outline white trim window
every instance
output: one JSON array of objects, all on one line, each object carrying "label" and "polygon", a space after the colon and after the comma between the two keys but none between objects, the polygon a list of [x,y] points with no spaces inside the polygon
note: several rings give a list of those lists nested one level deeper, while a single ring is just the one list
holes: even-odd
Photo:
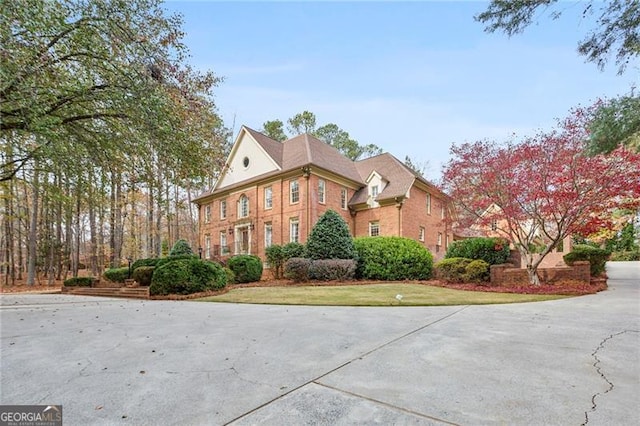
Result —
[{"label": "white trim window", "polygon": [[341,208],[344,210],[348,209],[347,208],[347,194],[348,196],[347,190],[346,188],[342,188],[341,191]]},{"label": "white trim window", "polygon": [[424,242],[425,240],[425,227],[421,226],[420,225],[419,232],[419,241]]},{"label": "white trim window", "polygon": [[294,218],[290,219],[290,242],[293,242],[298,243],[299,241],[299,219],[297,218]]},{"label": "white trim window", "polygon": [[225,198],[224,200],[220,200],[220,219],[226,219],[227,215],[227,203]]},{"label": "white trim window", "polygon": [[272,224],[270,221],[269,223],[265,223],[265,248],[266,248],[270,247],[273,243],[273,229]]},{"label": "white trim window", "polygon": [[205,259],[210,259],[211,257],[211,237],[208,233],[206,236],[205,234]]},{"label": "white trim window", "polygon": [[441,204],[441,219],[444,220],[446,215],[446,213],[445,215],[446,209],[444,204],[445,203]]},{"label": "white trim window", "polygon": [[225,231],[220,231],[220,253],[223,254],[228,254],[229,252],[229,248],[227,244],[227,235]]},{"label": "white trim window", "polygon": [[207,204],[205,207],[204,212],[204,223],[208,223],[207,224],[211,222],[211,204]]},{"label": "white trim window", "polygon": [[432,204],[431,195],[432,194],[428,193],[426,195],[426,206],[427,214],[430,215],[431,215],[431,208]]},{"label": "white trim window", "polygon": [[246,218],[249,214],[249,200],[247,196],[246,195],[242,195],[238,201],[238,217],[241,218]]},{"label": "white trim window", "polygon": [[273,191],[271,186],[269,186],[264,188],[264,208],[267,209],[271,209],[273,206]]},{"label": "white trim window", "polygon": [[321,178],[318,182],[318,199],[319,203],[324,204],[325,204],[326,197],[326,182],[322,179]]},{"label": "white trim window", "polygon": [[379,221],[371,221],[373,222],[369,222],[369,236],[379,236],[380,234],[380,226]]},{"label": "white trim window", "polygon": [[294,180],[290,181],[290,204],[294,204],[299,202],[299,198],[300,194],[299,193],[299,184],[297,180]]}]

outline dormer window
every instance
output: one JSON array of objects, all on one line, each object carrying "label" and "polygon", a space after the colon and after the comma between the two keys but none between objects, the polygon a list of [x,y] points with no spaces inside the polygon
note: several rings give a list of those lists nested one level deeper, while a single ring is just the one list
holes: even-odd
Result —
[{"label": "dormer window", "polygon": [[375,185],[371,187],[371,195],[374,200],[378,196],[379,192],[379,186],[377,185]]}]

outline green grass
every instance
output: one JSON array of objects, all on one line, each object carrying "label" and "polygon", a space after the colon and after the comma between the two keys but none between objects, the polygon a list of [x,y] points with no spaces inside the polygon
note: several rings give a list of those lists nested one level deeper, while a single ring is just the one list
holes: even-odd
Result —
[{"label": "green grass", "polygon": [[[198,300],[213,302],[268,304],[303,305],[369,306],[434,306],[495,304],[529,302],[560,299],[568,296],[465,291],[423,285],[409,284],[375,284],[373,285],[284,287],[257,287],[237,288],[221,295],[208,297]],[[398,294],[402,295],[401,302],[395,298]]]}]

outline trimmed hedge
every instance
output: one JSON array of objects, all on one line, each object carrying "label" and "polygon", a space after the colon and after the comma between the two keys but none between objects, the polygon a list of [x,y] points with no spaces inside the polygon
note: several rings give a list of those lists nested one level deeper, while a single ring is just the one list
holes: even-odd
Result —
[{"label": "trimmed hedge", "polygon": [[311,260],[304,258],[295,257],[289,259],[285,262],[284,269],[284,277],[290,279],[296,282],[304,282],[308,281],[310,276],[309,271],[310,273]]},{"label": "trimmed hedge", "polygon": [[309,278],[324,281],[344,281],[354,279],[357,266],[357,261],[353,259],[319,259],[317,260],[312,260],[309,269]]},{"label": "trimmed hedge", "polygon": [[463,276],[465,282],[473,282],[477,283],[488,282],[490,279],[490,265],[482,259],[477,259],[472,261],[466,266],[465,271],[464,278]]},{"label": "trimmed hedge", "polygon": [[150,288],[150,295],[188,294],[207,291],[222,288],[226,285],[227,275],[222,267],[217,263],[206,261],[191,257],[191,258],[174,260],[156,268],[154,271]]},{"label": "trimmed hedge", "polygon": [[124,283],[129,277],[129,271],[130,271],[128,267],[123,267],[119,268],[110,268],[106,270],[103,275],[108,280],[114,282],[120,283]]},{"label": "trimmed hedge", "polygon": [[259,281],[261,277],[263,269],[262,261],[259,257],[252,255],[237,255],[230,258],[227,263],[227,267],[234,273],[236,283],[246,283]]},{"label": "trimmed hedge", "polygon": [[605,264],[608,259],[610,253],[606,250],[588,245],[581,244],[574,246],[571,252],[563,256],[563,258],[566,264],[571,266],[576,261],[589,261],[590,265],[590,270],[591,276],[600,276],[605,270]]},{"label": "trimmed hedge", "polygon": [[357,276],[367,279],[394,280],[425,280],[431,277],[433,262],[433,258],[430,252],[419,243],[411,239],[399,237],[388,237],[379,236],[375,237],[362,237],[354,239],[354,245],[358,254],[358,263]]},{"label": "trimmed hedge", "polygon": [[140,266],[133,271],[132,278],[141,286],[150,286],[151,284],[153,274],[155,267],[153,266]]},{"label": "trimmed hedge", "polygon": [[158,262],[163,258],[145,258],[143,259],[139,259],[134,262],[131,266],[132,270],[134,271],[138,268],[142,266],[158,266]]},{"label": "trimmed hedge", "polygon": [[490,277],[490,265],[486,262],[480,259],[475,260],[467,258],[456,257],[442,260],[435,265],[436,277],[445,281],[454,283],[471,282],[479,283],[489,281]]},{"label": "trimmed hedge", "polygon": [[436,276],[437,278],[448,282],[452,282],[456,283],[465,281],[465,275],[467,266],[472,262],[472,259],[460,257],[454,257],[452,258],[446,258],[442,260],[435,265]]},{"label": "trimmed hedge", "polygon": [[64,286],[69,287],[91,287],[96,279],[93,277],[73,277],[64,281]]},{"label": "trimmed hedge", "polygon": [[358,256],[353,244],[353,239],[351,236],[349,228],[345,220],[336,211],[329,209],[322,215],[314,226],[312,230],[306,245],[307,253],[307,257],[313,260],[324,259],[354,259]]},{"label": "trimmed hedge", "polygon": [[609,260],[612,261],[640,261],[640,249],[634,251],[618,251],[611,253]]},{"label": "trimmed hedge", "polygon": [[444,258],[466,258],[474,260],[479,259],[483,260],[490,265],[502,264],[506,263],[510,255],[509,243],[505,240],[501,238],[485,238],[480,237],[454,241],[449,247]]},{"label": "trimmed hedge", "polygon": [[296,257],[300,258],[303,257],[307,257],[306,248],[303,244],[295,242],[291,242],[283,245],[283,254],[286,259],[290,259]]}]

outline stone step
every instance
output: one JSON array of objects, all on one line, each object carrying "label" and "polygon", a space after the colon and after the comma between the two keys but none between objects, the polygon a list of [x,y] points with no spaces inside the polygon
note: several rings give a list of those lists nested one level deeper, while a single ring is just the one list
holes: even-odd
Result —
[{"label": "stone step", "polygon": [[115,288],[98,288],[78,287],[69,289],[63,292],[69,294],[89,296],[114,297],[149,299],[149,291],[148,287],[141,287],[129,288],[125,287]]}]

